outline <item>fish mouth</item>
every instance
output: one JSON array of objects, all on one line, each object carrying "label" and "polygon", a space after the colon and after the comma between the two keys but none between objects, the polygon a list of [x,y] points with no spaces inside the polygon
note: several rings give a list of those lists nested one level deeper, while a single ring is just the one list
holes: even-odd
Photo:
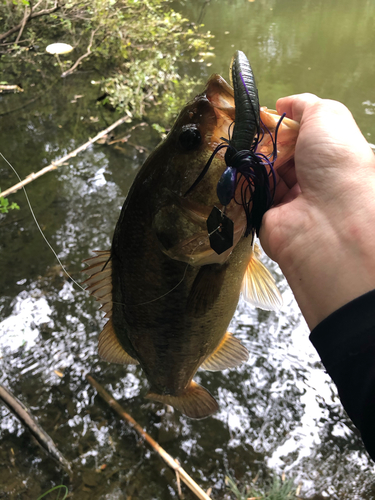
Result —
[{"label": "fish mouth", "polygon": [[[226,251],[219,255],[211,248],[207,226],[207,219],[211,212],[212,208],[202,204],[183,198],[172,195],[173,201],[159,210],[154,219],[153,227],[162,250],[167,256],[173,259],[188,263],[193,267],[216,263],[221,265],[225,262],[244,233],[246,226],[246,220],[239,206],[234,203],[232,207],[228,207],[235,222],[233,240],[233,246]],[[178,228],[174,227],[172,232],[168,228],[173,226],[165,223],[168,220],[179,220]]]},{"label": "fish mouth", "polygon": [[[227,132],[230,125],[235,119],[235,105],[233,88],[226,82],[224,78],[217,74],[213,74],[209,79],[203,93],[211,104],[215,113],[217,121],[217,128],[222,129],[226,127]],[[227,138],[227,133],[226,131],[225,136]]]},{"label": "fish mouth", "polygon": [[[207,220],[213,208],[200,204],[200,205],[184,198],[180,198],[179,201],[180,206],[184,213],[193,221],[200,225],[205,232],[206,237],[208,238],[207,229]],[[246,225],[246,218],[241,216],[243,212],[240,205],[233,200],[227,207],[227,213],[235,220],[234,233],[234,244],[231,250],[233,250],[233,248],[244,232]]]},{"label": "fish mouth", "polygon": [[163,252],[172,259],[187,263],[193,267],[198,267],[210,264],[223,264],[228,258],[236,245],[241,238],[244,232],[244,228],[238,228],[234,231],[233,242],[233,246],[219,255],[211,248],[209,236],[207,229],[198,232],[175,245],[169,249],[163,249]]}]

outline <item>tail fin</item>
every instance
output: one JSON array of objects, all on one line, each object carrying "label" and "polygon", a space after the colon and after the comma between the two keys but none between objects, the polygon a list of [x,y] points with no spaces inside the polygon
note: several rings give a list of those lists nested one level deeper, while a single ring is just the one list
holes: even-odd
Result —
[{"label": "tail fin", "polygon": [[151,399],[166,404],[171,405],[182,413],[191,418],[198,419],[204,418],[209,416],[216,412],[219,408],[217,402],[207,390],[192,380],[189,385],[180,396],[165,395],[161,395],[155,392],[154,393],[152,387],[146,396],[147,399]]}]

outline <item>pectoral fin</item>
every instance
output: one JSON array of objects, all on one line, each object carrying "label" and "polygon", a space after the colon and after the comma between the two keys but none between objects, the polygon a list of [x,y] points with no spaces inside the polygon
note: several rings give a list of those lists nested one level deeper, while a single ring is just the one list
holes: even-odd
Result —
[{"label": "pectoral fin", "polygon": [[193,381],[191,381],[189,385],[180,396],[165,395],[161,395],[156,392],[154,392],[152,387],[146,396],[147,399],[151,399],[172,406],[182,413],[191,418],[199,419],[207,417],[211,415],[217,411],[219,407],[216,401],[210,393],[203,387]]},{"label": "pectoral fin", "polygon": [[123,364],[138,364],[138,361],[132,357],[124,350],[117,337],[113,328],[112,319],[110,319],[106,324],[99,336],[98,350],[100,355],[102,359],[109,362]]},{"label": "pectoral fin", "polygon": [[260,253],[259,247],[255,246],[251,258],[246,270],[243,281],[241,291],[245,300],[256,307],[267,310],[271,310],[278,311],[282,305],[282,298],[275,281],[271,274],[258,258]]},{"label": "pectoral fin", "polygon": [[197,275],[194,281],[187,300],[187,311],[194,316],[199,316],[204,314],[212,307],[220,293],[222,285],[224,281],[227,265],[212,264],[210,265],[202,266]]},{"label": "pectoral fin", "polygon": [[248,359],[249,353],[245,346],[229,332],[226,332],[221,342],[214,352],[202,363],[201,368],[210,371],[216,371],[223,370],[227,368],[233,368],[239,365]]}]

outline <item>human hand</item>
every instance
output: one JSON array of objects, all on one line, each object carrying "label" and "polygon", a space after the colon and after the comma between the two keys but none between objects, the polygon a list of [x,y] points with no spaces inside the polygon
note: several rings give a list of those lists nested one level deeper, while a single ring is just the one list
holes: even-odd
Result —
[{"label": "human hand", "polygon": [[294,158],[277,170],[278,181],[274,207],[264,214],[260,236],[262,245],[267,254],[279,264],[293,291],[308,324],[312,328],[335,310],[351,300],[375,288],[375,158],[367,142],[361,133],[348,109],[338,102],[320,99],[312,94],[302,94],[279,99],[277,106],[278,113],[300,122],[301,126],[296,145]]}]

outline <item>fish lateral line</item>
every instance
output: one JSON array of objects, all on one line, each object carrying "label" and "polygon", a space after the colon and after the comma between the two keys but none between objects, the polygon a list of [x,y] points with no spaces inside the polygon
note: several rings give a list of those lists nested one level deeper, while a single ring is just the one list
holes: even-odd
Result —
[{"label": "fish lateral line", "polygon": [[[113,302],[113,304],[132,307],[143,306],[161,299],[173,292],[177,287],[181,285],[185,278],[188,268],[191,265],[187,262],[184,272],[183,276],[179,282],[172,288],[168,291],[162,295],[158,297],[145,302],[140,303],[136,304],[127,304],[123,303]],[[221,223],[216,228],[209,232],[206,238],[199,242],[190,254],[189,257],[192,257],[195,252],[199,246],[203,245],[205,241],[209,238],[215,233],[222,230],[223,226]],[[225,214],[225,206],[223,213],[218,209],[224,216]]]},{"label": "fish lateral line", "polygon": [[[123,303],[113,302],[113,304],[125,306],[134,307],[146,305],[157,301],[163,298],[171,293],[182,284],[186,276],[187,271],[190,265],[191,264],[187,263],[182,277],[178,283],[168,291],[163,294],[162,295],[144,302],[136,304],[127,304]],[[196,251],[199,246],[203,245],[205,241],[209,238],[210,235],[207,235],[207,237],[200,241],[192,251],[189,255],[189,257],[192,257],[195,251]],[[221,227],[217,227],[213,232],[218,231]]]},{"label": "fish lateral line", "polygon": [[[184,280],[186,276],[187,271],[190,265],[191,264],[187,263],[182,277],[178,283],[167,292],[153,299],[143,302],[135,304],[132,304],[112,301],[113,304],[119,305],[127,307],[136,307],[146,305],[157,301],[163,298],[173,292],[177,287],[181,285]],[[203,245],[207,238],[211,237],[215,232],[222,230],[222,224],[219,224],[213,231],[209,233],[207,237],[199,243],[197,245],[193,250],[189,256],[191,257],[196,250],[199,246]],[[225,214],[225,206],[223,213],[218,209],[221,213]],[[105,268],[106,264],[102,270]],[[107,262],[110,260],[109,258]]]}]

